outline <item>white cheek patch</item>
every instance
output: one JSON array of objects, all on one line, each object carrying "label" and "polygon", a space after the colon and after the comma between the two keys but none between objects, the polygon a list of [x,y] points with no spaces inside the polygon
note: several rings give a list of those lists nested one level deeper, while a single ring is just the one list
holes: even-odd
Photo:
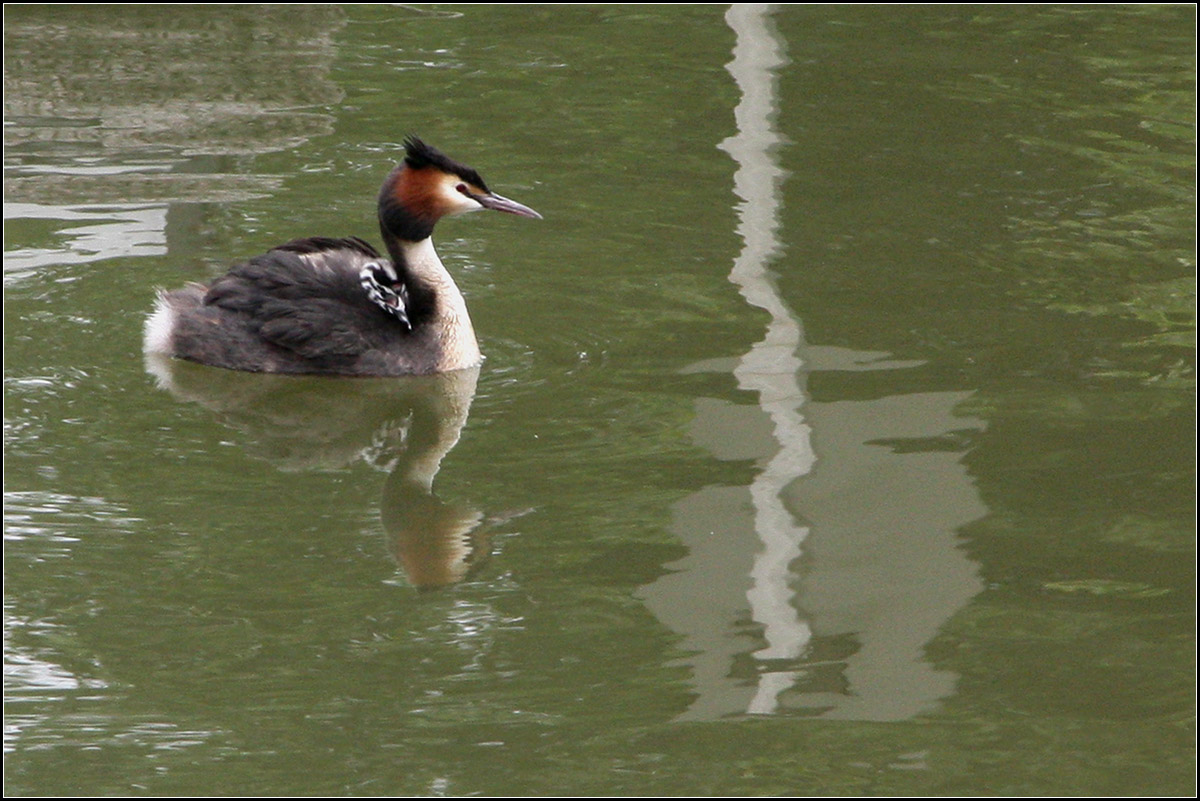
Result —
[{"label": "white cheek patch", "polygon": [[447,210],[446,216],[454,216],[468,213],[484,209],[482,205],[459,190],[458,186],[466,186],[458,176],[446,175],[440,185],[440,194]]}]

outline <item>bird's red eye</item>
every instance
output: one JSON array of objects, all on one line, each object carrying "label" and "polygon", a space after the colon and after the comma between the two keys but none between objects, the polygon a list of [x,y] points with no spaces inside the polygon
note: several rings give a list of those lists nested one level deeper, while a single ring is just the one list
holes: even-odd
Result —
[{"label": "bird's red eye", "polygon": [[457,191],[465,195],[469,194],[469,190],[468,186],[464,183],[460,183],[455,187]]}]

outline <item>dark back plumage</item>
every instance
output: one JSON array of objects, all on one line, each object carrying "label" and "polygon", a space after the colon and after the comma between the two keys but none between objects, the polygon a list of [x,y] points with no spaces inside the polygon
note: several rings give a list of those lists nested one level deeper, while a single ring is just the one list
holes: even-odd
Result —
[{"label": "dark back plumage", "polygon": [[197,361],[245,370],[265,370],[273,372],[347,372],[347,366],[369,352],[392,347],[409,332],[400,323],[366,298],[359,278],[362,266],[381,259],[375,249],[358,238],[295,240],[231,268],[228,273],[214,281],[196,305],[194,294],[171,293],[167,300],[186,306],[193,323],[179,326],[175,338],[177,355]]},{"label": "dark back plumage", "polygon": [[380,255],[374,247],[361,238],[352,236],[343,238],[311,237],[292,240],[272,249],[307,255],[321,252],[342,250],[363,255],[370,259],[378,259]]}]

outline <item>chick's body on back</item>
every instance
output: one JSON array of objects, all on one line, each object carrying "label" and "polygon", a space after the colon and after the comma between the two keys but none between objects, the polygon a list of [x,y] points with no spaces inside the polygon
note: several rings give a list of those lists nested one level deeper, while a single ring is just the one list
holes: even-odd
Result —
[{"label": "chick's body on back", "polygon": [[207,287],[196,284],[161,294],[145,329],[145,350],[214,366],[256,372],[376,376],[436,373],[476,366],[482,359],[463,297],[434,250],[430,236],[438,218],[486,208],[539,218],[535,211],[489,191],[475,172],[415,139],[407,140],[405,161],[390,173],[381,190],[379,204],[380,227],[390,258],[383,257],[368,243],[356,237],[296,239],[237,265]]}]

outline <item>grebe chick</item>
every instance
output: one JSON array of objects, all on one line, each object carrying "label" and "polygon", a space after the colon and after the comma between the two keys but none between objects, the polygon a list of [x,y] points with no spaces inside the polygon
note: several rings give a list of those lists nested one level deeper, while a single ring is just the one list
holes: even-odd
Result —
[{"label": "grebe chick", "polygon": [[208,286],[193,284],[160,295],[143,333],[145,350],[224,368],[255,372],[385,376],[439,373],[476,366],[482,358],[462,294],[435,251],[430,237],[437,220],[486,208],[539,219],[535,210],[491,192],[475,170],[455,161],[413,136],[404,141],[406,157],[385,179],[377,201],[380,228],[389,259],[359,237],[296,239],[236,266]]}]

